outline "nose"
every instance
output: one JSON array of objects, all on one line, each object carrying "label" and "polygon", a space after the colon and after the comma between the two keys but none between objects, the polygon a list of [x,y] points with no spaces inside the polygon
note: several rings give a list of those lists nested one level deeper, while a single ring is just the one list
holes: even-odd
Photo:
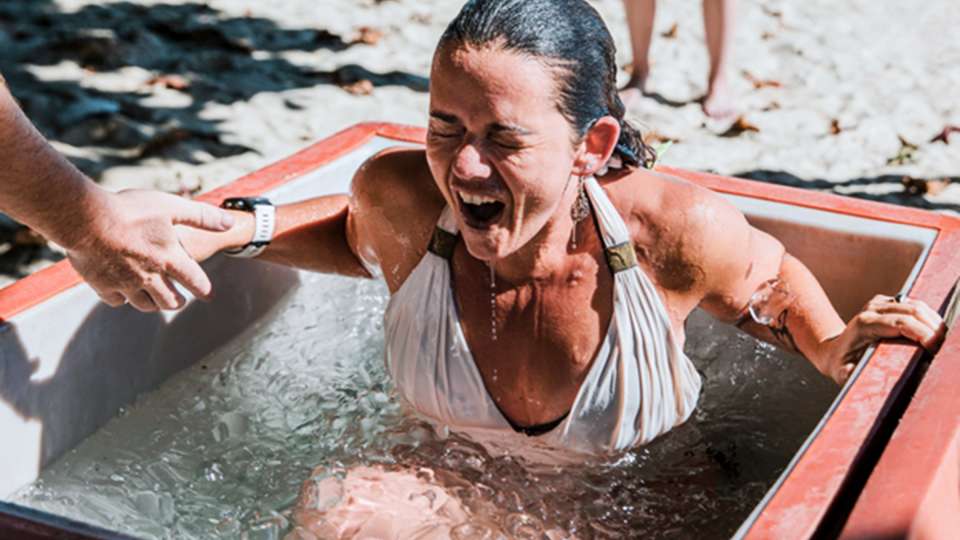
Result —
[{"label": "nose", "polygon": [[487,161],[482,152],[475,142],[470,141],[463,144],[458,150],[454,158],[452,171],[455,176],[464,179],[471,179],[478,178],[482,179],[489,178],[492,172],[492,168]]}]

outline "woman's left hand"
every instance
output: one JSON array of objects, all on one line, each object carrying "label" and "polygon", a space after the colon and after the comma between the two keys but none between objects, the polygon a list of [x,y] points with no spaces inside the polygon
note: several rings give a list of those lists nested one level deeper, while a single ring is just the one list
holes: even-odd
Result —
[{"label": "woman's left hand", "polygon": [[896,297],[876,295],[846,326],[842,333],[822,343],[822,357],[825,361],[820,364],[822,370],[839,384],[844,384],[854,369],[864,350],[879,340],[887,338],[905,338],[921,345],[929,352],[934,353],[939,349],[947,329],[945,324],[939,314],[924,302],[900,296]]}]

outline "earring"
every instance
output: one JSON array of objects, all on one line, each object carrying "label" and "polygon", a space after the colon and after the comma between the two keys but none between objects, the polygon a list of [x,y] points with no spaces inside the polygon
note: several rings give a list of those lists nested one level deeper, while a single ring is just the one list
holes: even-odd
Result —
[{"label": "earring", "polygon": [[583,176],[578,176],[578,193],[571,210],[571,217],[573,221],[573,226],[571,236],[571,245],[573,249],[577,249],[577,229],[578,223],[590,215],[590,207],[589,200],[585,188]]}]

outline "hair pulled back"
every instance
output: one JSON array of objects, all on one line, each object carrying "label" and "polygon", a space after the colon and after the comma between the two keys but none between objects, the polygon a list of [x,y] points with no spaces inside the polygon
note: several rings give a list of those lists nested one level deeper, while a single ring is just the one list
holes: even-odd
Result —
[{"label": "hair pulled back", "polygon": [[615,152],[627,165],[651,167],[657,157],[654,150],[643,142],[640,132],[624,119],[625,109],[616,87],[615,48],[612,37],[599,14],[584,0],[469,0],[442,35],[438,47],[461,44],[479,47],[493,45],[538,59],[557,69],[558,108],[581,138],[599,118],[610,115],[619,121],[621,131]]}]

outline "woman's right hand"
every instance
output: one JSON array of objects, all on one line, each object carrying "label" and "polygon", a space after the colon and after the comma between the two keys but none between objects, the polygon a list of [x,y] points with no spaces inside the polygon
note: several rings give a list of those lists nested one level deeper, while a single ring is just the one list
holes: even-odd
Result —
[{"label": "woman's right hand", "polygon": [[181,226],[175,227],[180,243],[190,256],[197,261],[203,261],[222,250],[241,247],[247,244],[253,236],[255,221],[254,216],[251,212],[229,211],[235,219],[235,224],[230,230],[223,232],[210,232],[191,227]]},{"label": "woman's right hand", "polygon": [[826,361],[819,365],[825,366],[826,374],[842,385],[849,378],[866,348],[879,340],[887,338],[905,338],[919,344],[932,354],[939,349],[947,329],[945,324],[939,314],[924,302],[904,297],[900,298],[881,295],[877,295],[848,323],[842,333],[820,344]]}]

